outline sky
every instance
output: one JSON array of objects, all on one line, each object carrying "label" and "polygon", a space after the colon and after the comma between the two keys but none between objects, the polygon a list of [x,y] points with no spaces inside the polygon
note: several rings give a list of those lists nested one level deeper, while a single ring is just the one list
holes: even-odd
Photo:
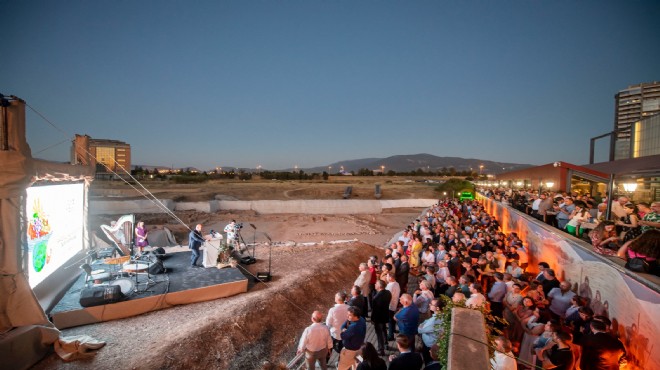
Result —
[{"label": "sky", "polygon": [[[528,0],[292,1],[185,1],[181,0],[101,1],[0,1],[0,22],[3,36],[0,51],[0,94],[19,96],[27,102],[27,133],[34,157],[67,162],[74,134],[87,134],[94,138],[120,140],[131,144],[133,164],[209,169],[220,166],[273,169],[321,166],[344,160],[422,153],[537,165],[561,161],[582,165],[589,160],[589,139],[613,130],[615,94],[630,85],[660,80],[660,1],[558,0]],[[597,142],[596,161],[606,161],[607,140]],[[31,109],[46,117],[55,128]]]}]

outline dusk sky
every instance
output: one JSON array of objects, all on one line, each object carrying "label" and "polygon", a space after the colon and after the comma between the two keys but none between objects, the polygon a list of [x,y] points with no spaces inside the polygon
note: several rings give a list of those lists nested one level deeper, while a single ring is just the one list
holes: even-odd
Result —
[{"label": "dusk sky", "polygon": [[[34,157],[67,161],[74,133],[131,143],[133,164],[209,168],[220,166],[275,169],[321,166],[342,160],[421,153],[519,163],[543,164],[561,160],[580,165],[588,162],[589,139],[613,130],[615,94],[630,85],[660,80],[660,1],[467,0],[405,1],[126,1],[0,1],[2,44],[0,51],[0,93],[19,96],[67,134],[63,135],[27,108],[28,139]],[[599,142],[597,160],[605,160],[607,141]]]}]

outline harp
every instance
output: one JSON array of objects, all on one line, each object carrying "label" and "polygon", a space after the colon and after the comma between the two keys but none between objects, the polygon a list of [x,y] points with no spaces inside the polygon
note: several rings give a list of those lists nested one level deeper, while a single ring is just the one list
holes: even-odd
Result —
[{"label": "harp", "polygon": [[121,216],[117,221],[113,226],[106,225],[101,225],[100,227],[107,237],[115,244],[116,250],[121,256],[130,256],[133,243],[134,226],[135,222],[135,216],[133,214]]}]

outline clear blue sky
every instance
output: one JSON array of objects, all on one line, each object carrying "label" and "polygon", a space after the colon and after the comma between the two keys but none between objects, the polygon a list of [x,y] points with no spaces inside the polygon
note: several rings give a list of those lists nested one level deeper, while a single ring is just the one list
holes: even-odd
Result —
[{"label": "clear blue sky", "polygon": [[[134,164],[199,167],[203,169],[229,165],[273,169],[320,166],[342,160],[420,153],[521,163],[542,164],[561,160],[577,164],[588,162],[589,139],[613,129],[614,94],[632,84],[660,80],[660,1],[471,0],[383,1],[154,1],[16,1],[0,0],[2,39],[0,54],[0,93],[19,95],[69,135],[56,131],[36,115],[28,111],[28,140],[36,157],[68,161],[70,142],[54,145],[78,133],[131,143]],[[600,144],[598,159],[605,159],[604,144]]]}]

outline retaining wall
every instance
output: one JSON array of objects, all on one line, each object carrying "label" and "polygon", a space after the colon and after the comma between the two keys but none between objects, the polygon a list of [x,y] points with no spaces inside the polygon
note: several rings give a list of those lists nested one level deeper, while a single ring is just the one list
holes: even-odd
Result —
[{"label": "retaining wall", "polygon": [[[219,210],[251,210],[263,214],[295,213],[300,214],[376,214],[381,213],[383,209],[398,208],[426,208],[438,201],[434,199],[409,199],[387,200],[268,200],[242,201],[216,200],[201,202],[174,202],[168,198],[160,201],[170,210],[193,210],[201,212],[215,212]],[[90,200],[90,214],[159,213],[165,212],[150,200],[104,200]]]}]

